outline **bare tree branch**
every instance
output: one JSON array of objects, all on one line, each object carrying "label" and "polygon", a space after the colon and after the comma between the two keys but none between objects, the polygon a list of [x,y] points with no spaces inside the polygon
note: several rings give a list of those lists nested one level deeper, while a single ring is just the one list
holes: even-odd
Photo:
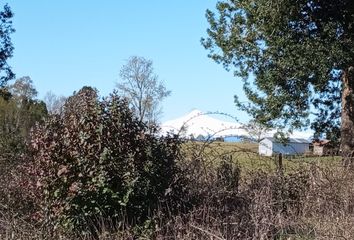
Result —
[{"label": "bare tree branch", "polygon": [[153,62],[142,57],[132,56],[127,61],[120,71],[121,82],[117,83],[118,90],[123,96],[127,98],[130,103],[131,107],[135,112],[140,121],[144,121],[150,124],[157,123],[158,119],[162,112],[160,105],[162,100],[172,93],[166,89],[163,83],[158,80],[158,76],[154,73]]}]

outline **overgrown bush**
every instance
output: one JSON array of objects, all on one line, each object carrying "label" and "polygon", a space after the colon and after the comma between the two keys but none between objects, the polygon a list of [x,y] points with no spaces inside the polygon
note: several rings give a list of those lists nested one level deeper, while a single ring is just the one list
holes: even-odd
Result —
[{"label": "overgrown bush", "polygon": [[232,159],[231,155],[213,151],[216,147],[211,145],[214,149],[209,149],[206,142],[187,146],[185,160],[181,166],[188,181],[186,187],[188,191],[187,198],[193,206],[187,213],[171,216],[162,226],[157,234],[162,240],[166,236],[176,239],[204,239],[208,238],[221,239],[278,239],[298,231],[308,232],[307,226],[302,225],[301,220],[305,213],[305,203],[311,191],[310,183],[312,171],[305,169],[285,173],[280,171],[268,171],[256,170],[248,172],[238,164],[237,159]]},{"label": "overgrown bush", "polygon": [[170,198],[170,194],[175,192],[175,177],[178,170],[176,165],[179,155],[179,139],[172,137],[158,137],[156,128],[148,127],[135,118],[129,108],[127,102],[120,98],[115,93],[102,100],[98,98],[97,91],[89,87],[85,87],[67,100],[62,114],[49,117],[45,123],[37,126],[33,133],[31,144],[33,151],[33,163],[32,174],[39,176],[31,183],[36,185],[40,194],[41,218],[49,223],[53,223],[56,227],[61,226],[68,230],[92,231],[106,220],[111,222],[115,226],[144,223],[151,216],[158,207],[159,203]]},{"label": "overgrown bush", "polygon": [[[221,150],[210,143],[185,143],[181,149],[178,137],[159,138],[156,129],[143,124],[134,117],[126,102],[114,94],[101,101],[93,88],[85,87],[67,101],[61,114],[51,116],[42,124],[38,124],[32,133],[30,151],[18,155],[20,165],[8,174],[11,181],[3,180],[2,185],[7,184],[9,200],[17,200],[10,204],[0,198],[0,239],[178,239],[354,239],[354,193],[353,189],[354,177],[352,169],[344,169],[333,162],[332,166],[303,163],[293,169],[254,169],[242,168],[237,154]],[[3,207],[4,202],[16,207],[5,211]],[[257,160],[255,155],[249,154],[249,161]],[[83,232],[92,234],[82,236]]]},{"label": "overgrown bush", "polygon": [[34,126],[36,122],[41,122],[46,117],[47,113],[45,104],[41,101],[36,99],[36,91],[33,85],[32,80],[28,77],[24,77],[17,80],[11,85],[0,89],[0,214],[9,215],[15,215],[25,220],[32,211],[36,208],[24,193],[22,184],[27,185],[19,179],[19,169],[30,158],[27,145],[29,141],[30,129]]}]

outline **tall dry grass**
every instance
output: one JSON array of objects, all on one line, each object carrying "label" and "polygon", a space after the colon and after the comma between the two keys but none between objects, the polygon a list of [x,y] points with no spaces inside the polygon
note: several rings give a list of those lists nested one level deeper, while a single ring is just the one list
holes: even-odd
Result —
[{"label": "tall dry grass", "polygon": [[[354,239],[354,170],[342,167],[338,160],[331,163],[321,164],[321,158],[306,164],[299,162],[299,167],[281,171],[271,168],[265,168],[246,169],[242,167],[235,156],[211,149],[207,146],[201,146],[205,149],[196,148],[192,151],[188,150],[180,164],[183,182],[183,193],[180,200],[180,208],[167,210],[169,205],[166,201],[159,204],[164,211],[152,212],[150,220],[139,226],[129,225],[123,220],[117,224],[110,224],[106,220],[97,226],[97,232],[93,235],[71,235],[46,225],[37,224],[28,220],[29,218],[18,213],[16,209],[0,208],[0,239],[86,239],[99,239],[103,240],[120,239],[241,239],[249,240],[286,239]],[[250,158],[255,155],[249,154]],[[248,155],[243,153],[243,157]]]}]

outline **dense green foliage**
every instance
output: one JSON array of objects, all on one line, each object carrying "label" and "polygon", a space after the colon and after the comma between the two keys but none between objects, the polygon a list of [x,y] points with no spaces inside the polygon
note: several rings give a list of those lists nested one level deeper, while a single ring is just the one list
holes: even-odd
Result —
[{"label": "dense green foliage", "polygon": [[89,87],[85,87],[68,99],[64,106],[62,114],[50,115],[44,124],[37,126],[33,134],[31,143],[33,150],[34,165],[32,173],[39,178],[32,184],[37,184],[42,195],[40,202],[43,210],[42,215],[43,219],[72,230],[79,231],[86,231],[90,226],[94,226],[106,220],[129,223],[141,223],[148,219],[157,208],[159,203],[169,198],[174,186],[174,182],[177,171],[176,163],[179,155],[179,140],[174,138],[165,138],[156,136],[156,129],[149,128],[137,119],[130,110],[126,101],[113,94],[103,100],[99,100],[96,90]]},{"label": "dense green foliage", "polygon": [[314,114],[316,118],[312,125],[317,134],[328,133],[330,138],[338,138],[340,123],[342,83],[341,81],[346,73],[351,73],[354,60],[354,3],[349,0],[330,1],[324,0],[311,1],[307,0],[278,0],[274,1],[266,0],[220,0],[217,5],[217,12],[208,11],[206,16],[210,25],[208,32],[208,38],[201,40],[204,47],[210,51],[209,57],[222,64],[228,69],[234,69],[236,76],[242,77],[244,84],[244,90],[250,102],[246,104],[241,102],[235,97],[237,106],[254,117],[257,121],[278,127],[300,128],[309,124],[309,115]]},{"label": "dense green foliage", "polygon": [[30,155],[28,148],[29,137],[31,129],[37,122],[42,122],[47,113],[45,104],[41,101],[36,99],[36,91],[29,77],[24,77],[15,81],[14,84],[2,89],[3,93],[0,99],[0,210],[16,209],[18,214],[22,214],[29,211],[33,211],[32,205],[28,203],[23,191],[23,182],[19,181],[19,169],[29,159]]},{"label": "dense green foliage", "polygon": [[13,79],[15,76],[7,62],[8,59],[12,57],[13,50],[14,48],[12,44],[10,35],[15,31],[13,27],[12,26],[12,21],[13,13],[8,5],[6,4],[3,9],[0,13],[0,23],[1,21],[0,28],[0,87],[4,87],[8,81]]},{"label": "dense green foliage", "polygon": [[20,157],[26,150],[26,143],[29,139],[30,129],[34,126],[36,122],[43,120],[47,113],[45,104],[41,101],[36,99],[37,93],[32,83],[32,80],[28,77],[24,77],[15,81],[15,83],[7,87],[9,88],[2,88],[3,96],[0,97],[0,120],[1,124],[0,131],[0,165],[5,166],[9,166],[15,164]]}]

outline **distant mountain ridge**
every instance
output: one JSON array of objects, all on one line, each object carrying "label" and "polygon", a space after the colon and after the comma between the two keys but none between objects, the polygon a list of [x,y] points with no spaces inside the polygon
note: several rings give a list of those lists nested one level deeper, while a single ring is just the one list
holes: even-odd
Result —
[{"label": "distant mountain ridge", "polygon": [[[179,134],[180,136],[188,138],[196,138],[200,137],[209,138],[215,138],[220,137],[224,138],[229,137],[235,137],[236,139],[243,138],[248,138],[251,136],[241,123],[234,121],[232,122],[220,120],[211,116],[221,114],[219,115],[224,115],[224,114],[212,112],[203,112],[199,110],[194,110],[183,116],[176,119],[164,122],[161,126],[161,134],[166,135],[169,133]],[[305,132],[294,131],[289,137],[295,138],[299,138],[310,139],[313,133],[309,131]],[[264,137],[272,137],[276,131],[272,130],[264,134]]]},{"label": "distant mountain ridge", "polygon": [[162,134],[167,134],[168,132],[177,133],[183,136],[188,137],[192,137],[196,138],[199,136],[210,137],[241,136],[248,136],[247,132],[243,129],[241,124],[234,122],[223,121],[210,116],[218,113],[204,113],[199,110],[194,110],[186,115],[176,119],[166,122],[161,125]]}]

